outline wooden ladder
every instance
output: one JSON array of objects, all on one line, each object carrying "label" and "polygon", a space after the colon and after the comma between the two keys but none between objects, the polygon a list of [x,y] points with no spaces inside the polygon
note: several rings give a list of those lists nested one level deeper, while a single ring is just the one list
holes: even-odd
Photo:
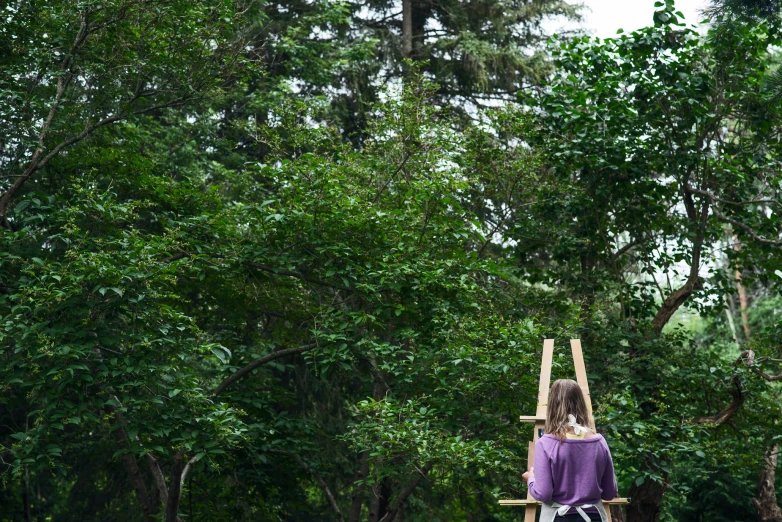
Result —
[{"label": "wooden ladder", "polygon": [[[535,416],[520,416],[521,422],[534,422],[534,439],[528,443],[528,460],[527,471],[534,465],[535,444],[539,438],[543,436],[544,432],[547,410],[554,346],[554,339],[545,339],[543,346],[542,364],[540,375],[537,409]],[[576,379],[584,394],[589,415],[592,416],[592,406],[580,339],[571,339],[571,348],[576,374]],[[526,506],[524,522],[535,522],[537,510],[541,503],[533,498],[528,491],[526,499],[514,500],[500,500],[498,504],[509,506]],[[608,521],[612,522],[610,510],[610,505],[620,505],[629,503],[628,498],[616,498],[609,501],[602,501],[607,508]]]}]

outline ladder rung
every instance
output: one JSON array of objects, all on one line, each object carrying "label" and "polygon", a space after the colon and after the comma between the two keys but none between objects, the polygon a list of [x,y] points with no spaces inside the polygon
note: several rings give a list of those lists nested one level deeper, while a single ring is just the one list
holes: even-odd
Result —
[{"label": "ladder rung", "polygon": [[523,422],[532,422],[543,421],[547,420],[545,416],[535,416],[537,415],[529,416],[521,415],[520,417],[520,421]]}]

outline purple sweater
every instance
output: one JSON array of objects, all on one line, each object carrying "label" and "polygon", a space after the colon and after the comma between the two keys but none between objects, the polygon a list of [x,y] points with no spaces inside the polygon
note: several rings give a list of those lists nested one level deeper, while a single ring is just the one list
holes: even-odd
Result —
[{"label": "purple sweater", "polygon": [[[535,449],[534,479],[529,481],[528,487],[531,494],[535,499],[544,502],[555,502],[565,505],[595,504],[599,499],[610,500],[616,497],[618,493],[612,460],[609,448],[601,435],[586,439],[571,439],[561,440],[547,433],[537,441]],[[570,513],[577,512],[571,508]]]}]

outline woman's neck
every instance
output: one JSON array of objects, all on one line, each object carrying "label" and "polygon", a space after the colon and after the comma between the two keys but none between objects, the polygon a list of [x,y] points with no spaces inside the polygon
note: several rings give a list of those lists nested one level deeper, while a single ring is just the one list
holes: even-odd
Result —
[{"label": "woman's neck", "polygon": [[[585,435],[584,438],[592,438],[596,436],[596,433],[594,432],[590,429],[591,430],[587,430]],[[571,434],[575,434],[575,431],[573,427],[568,427],[567,432],[565,433]]]}]

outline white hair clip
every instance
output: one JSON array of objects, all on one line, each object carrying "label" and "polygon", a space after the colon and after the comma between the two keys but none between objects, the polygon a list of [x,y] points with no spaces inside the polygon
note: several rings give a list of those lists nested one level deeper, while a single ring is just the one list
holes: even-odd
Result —
[{"label": "white hair clip", "polygon": [[585,432],[589,431],[588,428],[587,428],[576,423],[576,418],[573,414],[568,414],[568,419],[569,421],[568,426],[574,428],[574,432],[577,436],[578,435],[582,432],[581,431]]}]

